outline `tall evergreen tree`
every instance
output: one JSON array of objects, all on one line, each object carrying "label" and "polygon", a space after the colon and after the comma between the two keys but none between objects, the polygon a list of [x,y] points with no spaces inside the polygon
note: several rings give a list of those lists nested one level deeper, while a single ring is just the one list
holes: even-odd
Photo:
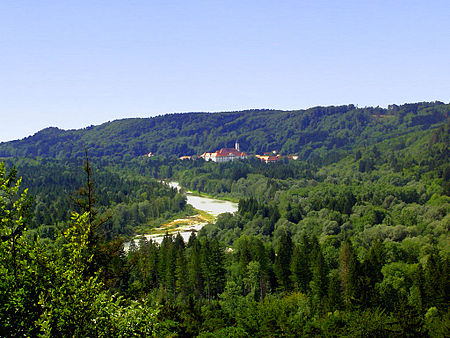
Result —
[{"label": "tall evergreen tree", "polygon": [[294,284],[294,287],[301,292],[307,293],[309,289],[309,285],[312,276],[310,268],[310,244],[308,238],[306,234],[302,234],[299,244],[294,246],[294,248],[291,263],[291,278]]},{"label": "tall evergreen tree", "polygon": [[384,244],[380,241],[375,241],[372,245],[366,258],[361,267],[359,279],[359,288],[360,298],[361,304],[368,307],[377,305],[377,296],[375,287],[376,283],[382,282],[383,276],[381,270],[386,261],[385,255]]},{"label": "tall evergreen tree", "polygon": [[200,240],[194,236],[191,236],[189,243],[190,249],[189,253],[188,270],[188,277],[189,287],[193,293],[196,298],[201,298],[203,295],[203,281],[204,279],[202,271],[202,246]]},{"label": "tall evergreen tree", "polygon": [[179,250],[183,250],[184,249],[177,250],[176,246],[175,241],[172,241],[169,245],[167,250],[165,278],[166,288],[169,292],[170,296],[175,294],[176,286],[176,264],[178,253]]},{"label": "tall evergreen tree", "polygon": [[224,256],[223,251],[217,239],[213,239],[211,242],[207,238],[202,244],[201,258],[202,268],[202,272],[204,279],[204,287],[206,298],[210,300],[217,297],[218,294],[222,292],[225,285],[225,279]]},{"label": "tall evergreen tree", "polygon": [[175,279],[176,277],[175,288],[176,294],[183,299],[186,297],[188,289],[187,286],[188,277],[187,274],[187,264],[185,256],[185,249],[178,249],[176,255],[177,253],[175,272]]},{"label": "tall evergreen tree", "polygon": [[343,306],[341,290],[341,282],[339,276],[339,272],[337,269],[331,271],[329,275],[328,282],[327,308],[326,307],[327,311],[331,312],[342,309]]},{"label": "tall evergreen tree", "polygon": [[341,281],[343,298],[344,302],[348,307],[357,303],[358,291],[359,286],[358,283],[358,261],[351,242],[347,239],[343,244],[341,248],[339,259],[339,273]]},{"label": "tall evergreen tree", "polygon": [[159,283],[162,288],[167,289],[168,287],[168,278],[171,279],[171,268],[170,266],[172,258],[171,255],[171,248],[173,245],[173,240],[172,236],[166,233],[160,245],[158,256],[158,269]]},{"label": "tall evergreen tree", "polygon": [[448,259],[442,260],[438,253],[433,251],[429,256],[426,262],[424,270],[424,278],[426,302],[427,306],[435,306],[442,312],[448,310],[449,300],[449,296],[447,292],[449,287],[448,285],[449,281],[448,272]]},{"label": "tall evergreen tree", "polygon": [[324,311],[324,305],[326,301],[326,297],[328,292],[328,277],[327,279],[328,271],[320,246],[316,254],[316,256],[313,260],[312,267],[312,279],[310,283],[311,293],[312,297],[312,301],[316,308],[320,311]]},{"label": "tall evergreen tree", "polygon": [[288,292],[291,288],[290,269],[291,261],[293,250],[293,245],[290,233],[286,232],[283,232],[279,243],[274,265],[274,271],[276,275],[278,283],[281,289]]},{"label": "tall evergreen tree", "polygon": [[424,275],[423,269],[421,264],[418,264],[413,276],[413,285],[411,289],[411,293],[410,297],[413,304],[418,312],[418,313],[423,314],[426,304],[425,286]]}]

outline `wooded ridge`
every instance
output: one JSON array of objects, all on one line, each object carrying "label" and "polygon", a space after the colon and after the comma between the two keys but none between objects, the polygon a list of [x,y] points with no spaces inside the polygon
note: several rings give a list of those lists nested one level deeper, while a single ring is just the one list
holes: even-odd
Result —
[{"label": "wooded ridge", "polygon": [[353,105],[322,107],[316,107],[305,110],[288,111],[272,110],[248,110],[239,112],[170,114],[148,118],[135,118],[118,120],[77,130],[63,130],[53,127],[42,130],[32,136],[23,139],[0,144],[0,157],[49,157],[58,159],[83,158],[84,150],[88,149],[91,157],[108,157],[128,159],[150,153],[172,157],[197,154],[231,146],[238,140],[242,150],[251,155],[276,150],[286,154],[298,154],[301,160],[323,157],[330,152],[340,153],[362,145],[369,146],[389,138],[415,131],[429,129],[449,118],[450,105],[439,102],[422,102],[413,104],[391,105],[387,108],[374,107],[358,108]]}]

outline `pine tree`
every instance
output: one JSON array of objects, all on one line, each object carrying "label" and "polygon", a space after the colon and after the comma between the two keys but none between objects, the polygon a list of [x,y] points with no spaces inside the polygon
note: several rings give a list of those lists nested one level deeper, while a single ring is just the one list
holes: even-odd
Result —
[{"label": "pine tree", "polygon": [[244,236],[239,239],[237,249],[238,247],[238,251],[237,253],[239,261],[239,267],[240,273],[242,276],[245,272],[248,264],[252,259],[252,256],[250,248],[250,241],[248,237]]},{"label": "pine tree", "polygon": [[312,268],[312,279],[310,283],[311,293],[312,297],[312,301],[318,311],[323,311],[326,298],[328,291],[328,277],[327,279],[328,271],[320,246],[316,253],[316,257],[313,259]]},{"label": "pine tree", "polygon": [[377,296],[375,288],[376,283],[382,282],[383,276],[381,270],[385,262],[385,252],[383,243],[380,241],[375,241],[372,245],[370,249],[366,259],[362,265],[361,269],[360,278],[359,277],[360,283],[359,288],[361,304],[368,307],[373,306],[378,303]]},{"label": "pine tree", "polygon": [[342,305],[341,284],[339,276],[338,270],[334,270],[330,272],[328,280],[328,289],[327,302],[327,306],[326,310],[331,312],[342,309]]},{"label": "pine tree", "polygon": [[424,286],[425,288],[424,274],[423,269],[421,264],[418,264],[413,276],[413,285],[411,289],[411,293],[410,298],[411,296],[412,303],[416,308],[417,311],[421,314],[423,314],[425,309],[425,303],[426,299]]},{"label": "pine tree", "polygon": [[309,246],[310,246],[308,238],[305,234],[302,234],[301,239],[299,245],[295,245],[293,252],[291,263],[291,278],[293,282],[296,289],[306,294],[309,289],[309,285],[312,276],[310,268],[310,257]]},{"label": "pine tree", "polygon": [[257,261],[252,261],[247,265],[247,270],[245,274],[243,279],[244,285],[248,293],[252,300],[259,300],[260,293],[261,267],[260,263]]},{"label": "pine tree", "polygon": [[175,237],[174,244],[176,250],[183,249],[185,248],[185,244],[183,238],[180,233],[177,233],[177,236]]},{"label": "pine tree", "polygon": [[202,257],[201,259],[202,251],[202,246],[198,238],[191,236],[192,240],[189,240],[190,252],[188,264],[188,278],[189,288],[193,293],[196,298],[201,298],[203,295],[203,279],[204,279],[202,271]]},{"label": "pine tree", "polygon": [[188,240],[187,247],[187,248],[191,248],[193,246],[197,239],[196,235],[194,231],[192,231],[190,236]]},{"label": "pine tree", "polygon": [[86,175],[86,180],[84,185],[78,189],[77,195],[70,196],[77,210],[80,214],[87,213],[90,226],[90,230],[88,235],[89,239],[88,243],[90,252],[94,257],[89,268],[85,273],[92,275],[98,270],[102,271],[101,279],[107,284],[113,284],[109,279],[112,274],[110,263],[110,257],[118,254],[123,246],[123,239],[117,238],[112,241],[107,241],[107,238],[104,227],[105,223],[110,219],[109,213],[99,214],[96,206],[98,198],[95,189],[95,185],[93,172],[88,155],[87,149],[85,149],[85,160],[83,168]]},{"label": "pine tree", "polygon": [[217,239],[210,241],[207,239],[202,243],[201,258],[202,274],[204,278],[204,287],[206,298],[210,300],[216,297],[220,293],[222,292],[225,285],[225,279],[224,256],[223,251]]},{"label": "pine tree", "polygon": [[178,251],[175,245],[175,242],[171,242],[168,248],[166,260],[166,265],[165,278],[166,288],[171,296],[175,294],[176,286],[176,276],[175,274],[177,257]]},{"label": "pine tree", "polygon": [[442,312],[447,310],[448,308],[449,297],[446,289],[448,289],[448,260],[442,260],[437,252],[432,252],[428,258],[424,270],[424,278],[426,301],[427,307],[435,306]]},{"label": "pine tree", "polygon": [[144,248],[141,247],[142,254],[146,264],[141,265],[143,270],[142,273],[144,277],[144,284],[147,290],[149,291],[154,288],[158,287],[158,252],[159,250],[157,244],[151,240],[146,242]]},{"label": "pine tree", "polygon": [[225,286],[226,278],[225,259],[224,250],[222,246],[216,238],[212,242],[212,259],[214,270],[214,282],[213,295],[216,299],[218,295],[223,292]]},{"label": "pine tree", "polygon": [[339,258],[339,273],[341,281],[343,298],[344,302],[348,307],[357,303],[358,291],[359,286],[358,283],[358,261],[351,242],[347,239],[343,244],[341,250]]},{"label": "pine tree", "polygon": [[170,268],[171,259],[170,254],[170,249],[173,245],[173,240],[172,236],[166,233],[161,243],[159,248],[158,259],[158,274],[160,287],[167,289],[168,287],[168,276],[169,278],[171,273]]},{"label": "pine tree", "polygon": [[397,320],[397,332],[398,336],[405,337],[420,337],[425,336],[424,331],[423,324],[423,318],[418,312],[416,308],[408,304],[407,300],[406,295],[400,293],[400,298],[398,303],[394,311],[394,316]]},{"label": "pine tree", "polygon": [[186,297],[187,291],[187,266],[184,249],[181,249],[177,250],[177,255],[175,271],[175,279],[176,277],[175,288],[176,294],[180,297],[184,299]]},{"label": "pine tree", "polygon": [[277,252],[275,259],[274,267],[274,271],[276,275],[278,283],[282,290],[287,291],[291,290],[290,268],[293,249],[293,245],[290,233],[284,232],[281,236]]}]

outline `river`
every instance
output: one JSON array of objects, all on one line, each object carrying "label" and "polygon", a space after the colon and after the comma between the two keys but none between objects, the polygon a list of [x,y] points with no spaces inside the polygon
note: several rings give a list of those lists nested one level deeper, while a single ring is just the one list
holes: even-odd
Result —
[{"label": "river", "polygon": [[[140,238],[144,237],[148,240],[152,239],[154,241],[160,244],[166,231],[173,235],[180,233],[186,243],[190,236],[192,231],[198,231],[208,223],[203,220],[197,215],[173,221],[159,228],[154,229],[153,233],[136,236],[134,240],[137,245]],[[187,203],[193,206],[196,209],[208,213],[216,218],[219,214],[228,212],[233,213],[238,210],[238,204],[233,202],[211,198],[194,195],[188,191],[186,194]],[[169,185],[178,189],[179,191],[181,189],[180,185],[176,182],[168,182]],[[130,242],[126,242],[124,246],[126,251],[128,250]],[[176,225],[180,223],[180,227]]]},{"label": "river", "polygon": [[[234,213],[238,208],[238,204],[233,202],[211,198],[201,196],[193,195],[188,191],[186,194],[188,204],[192,205],[195,209],[207,212],[215,217],[222,213],[227,213],[225,212]],[[169,186],[176,188],[179,190],[181,189],[180,185],[176,182],[168,182]]]}]

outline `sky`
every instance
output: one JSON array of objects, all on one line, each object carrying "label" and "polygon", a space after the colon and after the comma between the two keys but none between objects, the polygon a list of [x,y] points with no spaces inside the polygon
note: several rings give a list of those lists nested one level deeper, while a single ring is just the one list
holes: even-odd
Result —
[{"label": "sky", "polygon": [[331,105],[353,104],[363,107],[437,100],[450,103],[450,1],[383,0],[297,1],[196,0],[96,1],[45,1],[2,0],[0,4],[0,142],[23,138],[49,126],[65,129],[75,129],[127,117],[147,117],[174,112],[212,112],[264,108],[289,110]]}]

